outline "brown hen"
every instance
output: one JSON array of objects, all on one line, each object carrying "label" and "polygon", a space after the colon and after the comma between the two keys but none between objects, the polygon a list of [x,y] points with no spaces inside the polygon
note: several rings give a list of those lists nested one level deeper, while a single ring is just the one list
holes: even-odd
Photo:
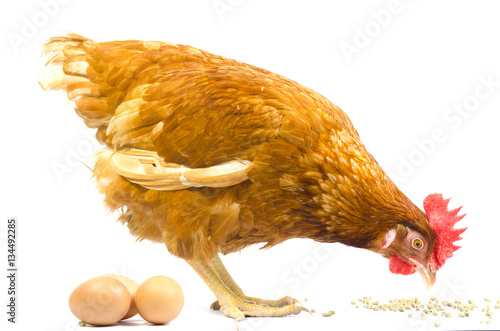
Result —
[{"label": "brown hen", "polygon": [[227,316],[240,320],[246,316],[283,316],[308,311],[289,296],[276,301],[247,297],[229,275],[218,255],[238,251],[252,244],[262,243],[269,247],[292,238],[309,238],[322,242],[336,242],[373,251],[391,259],[391,271],[406,274],[419,271],[430,286],[434,283],[435,272],[442,264],[436,262],[436,235],[425,214],[396,187],[365,148],[346,114],[321,95],[289,79],[265,70],[192,47],[165,42],[119,41],[98,43],[75,34],[49,39],[42,52],[49,58],[38,78],[43,89],[64,90],[76,111],[88,127],[97,129],[96,138],[107,147],[99,152],[93,172],[106,204],[111,210],[123,210],[120,219],[136,237],[166,244],[169,252],[187,261],[211,288],[218,300],[212,307],[221,309]]}]

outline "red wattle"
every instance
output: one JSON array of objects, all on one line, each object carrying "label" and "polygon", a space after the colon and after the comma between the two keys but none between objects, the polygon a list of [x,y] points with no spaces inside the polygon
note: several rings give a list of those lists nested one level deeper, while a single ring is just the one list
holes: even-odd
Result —
[{"label": "red wattle", "polygon": [[407,275],[412,274],[415,272],[415,267],[409,264],[398,256],[396,255],[392,255],[389,262],[389,267],[391,272],[397,274]]}]

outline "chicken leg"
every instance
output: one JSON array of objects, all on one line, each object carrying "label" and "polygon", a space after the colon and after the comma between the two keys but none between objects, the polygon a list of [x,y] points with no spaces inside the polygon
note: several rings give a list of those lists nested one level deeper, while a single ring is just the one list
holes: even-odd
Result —
[{"label": "chicken leg", "polygon": [[294,305],[299,301],[288,296],[277,300],[267,300],[246,296],[241,289],[230,276],[219,257],[218,256],[209,262],[187,261],[205,282],[216,296],[218,300],[212,304],[211,309],[220,309],[227,316],[239,321],[243,320],[245,316],[285,316],[293,314],[298,314],[302,311],[311,312],[306,308],[299,305]]}]

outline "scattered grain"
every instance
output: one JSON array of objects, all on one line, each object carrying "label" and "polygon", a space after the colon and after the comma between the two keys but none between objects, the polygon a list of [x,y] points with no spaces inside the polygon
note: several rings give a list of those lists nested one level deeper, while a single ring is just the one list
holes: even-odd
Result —
[{"label": "scattered grain", "polygon": [[331,310],[327,312],[322,314],[323,317],[329,317],[335,314],[335,311],[333,310]]},{"label": "scattered grain", "polygon": [[[376,311],[407,312],[408,319],[415,316],[414,312],[418,313],[421,320],[425,320],[427,315],[438,316],[442,316],[446,318],[453,318],[453,309],[457,310],[458,316],[462,318],[471,316],[471,311],[478,308],[484,315],[485,318],[479,323],[490,323],[493,315],[492,309],[500,309],[500,300],[496,301],[498,303],[493,306],[488,305],[482,307],[478,307],[473,300],[462,301],[458,299],[451,301],[441,301],[432,295],[428,301],[423,303],[418,298],[404,299],[392,299],[387,303],[382,303],[378,301],[372,301],[372,297],[365,297],[358,299],[360,305],[356,305],[356,301],[351,302],[357,309],[361,304],[364,308]],[[484,298],[484,302],[491,302],[492,298]],[[435,322],[436,327],[441,326],[441,322]]]}]

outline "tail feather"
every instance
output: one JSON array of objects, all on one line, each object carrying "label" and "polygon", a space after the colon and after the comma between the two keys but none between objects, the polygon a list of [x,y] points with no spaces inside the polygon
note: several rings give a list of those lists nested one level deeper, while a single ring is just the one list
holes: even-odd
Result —
[{"label": "tail feather", "polygon": [[97,128],[101,131],[105,131],[108,124],[113,115],[113,110],[106,101],[106,97],[100,93],[99,85],[96,80],[98,75],[92,64],[92,52],[94,52],[98,44],[91,40],[76,34],[69,34],[65,36],[52,37],[43,47],[41,54],[47,58],[46,65],[40,70],[38,79],[41,87],[45,90],[59,90],[66,91],[68,99],[88,127]]},{"label": "tail feather", "polygon": [[66,75],[63,71],[63,64],[48,64],[40,70],[39,75],[39,83],[43,90],[65,90],[68,85],[75,83],[84,82],[89,80],[85,77]]},{"label": "tail feather", "polygon": [[[181,69],[208,60],[200,55],[201,51],[192,47],[176,45],[165,42],[148,42],[137,40],[111,41],[98,43],[76,34],[69,34],[65,36],[52,37],[44,46],[42,52],[47,59],[46,66],[39,71],[39,83],[44,90],[61,90],[66,92],[70,103],[88,127],[97,129],[96,139],[110,148],[119,148],[123,146],[132,146],[143,149],[154,148],[153,135],[159,132],[154,130],[170,112],[170,103],[160,103],[163,94],[176,89],[185,82],[182,77],[171,79],[172,75]],[[151,89],[147,99],[142,96]],[[159,79],[166,79],[162,83]]]},{"label": "tail feather", "polygon": [[72,60],[67,63],[63,66],[63,70],[66,75],[75,76],[79,76],[83,77],[88,78],[87,73],[88,68],[89,70],[89,63],[85,61],[87,60],[81,56],[76,56],[71,58]]},{"label": "tail feather", "polygon": [[72,57],[76,55],[86,54],[82,47],[85,42],[89,43],[93,43],[91,40],[76,34],[69,34],[66,36],[62,36],[52,37],[44,46],[42,50],[42,56],[48,56],[47,63],[48,65],[50,63],[63,62],[68,58]]}]

